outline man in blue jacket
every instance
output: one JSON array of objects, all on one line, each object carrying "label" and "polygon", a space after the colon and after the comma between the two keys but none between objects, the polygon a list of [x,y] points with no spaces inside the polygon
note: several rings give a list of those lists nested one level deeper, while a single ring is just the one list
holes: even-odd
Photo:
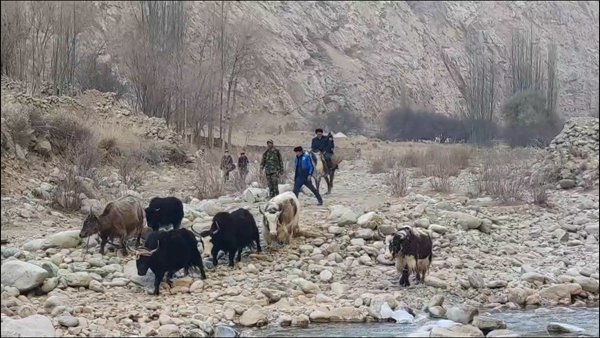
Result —
[{"label": "man in blue jacket", "polygon": [[304,152],[302,146],[294,147],[294,150],[296,157],[294,162],[295,166],[294,187],[293,193],[298,197],[300,191],[303,185],[307,187],[315,196],[318,202],[318,205],[322,205],[323,203],[321,196],[312,183],[310,176],[313,174],[314,168],[312,161],[309,154]]}]

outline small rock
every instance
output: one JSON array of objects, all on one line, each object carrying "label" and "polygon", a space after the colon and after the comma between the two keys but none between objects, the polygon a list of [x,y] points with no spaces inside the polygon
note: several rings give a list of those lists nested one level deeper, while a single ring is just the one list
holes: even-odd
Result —
[{"label": "small rock", "polygon": [[490,332],[485,336],[487,337],[521,337],[522,335],[516,332],[506,329],[500,329],[498,330],[494,330]]},{"label": "small rock", "polygon": [[430,224],[428,228],[429,230],[437,233],[444,234],[448,231],[448,228],[444,226],[436,224]]},{"label": "small rock", "polygon": [[331,283],[331,290],[338,296],[340,296],[345,295],[349,288],[347,285],[335,282],[337,283]]},{"label": "small rock", "polygon": [[298,278],[294,280],[293,279],[293,283],[299,286],[304,293],[316,293],[320,292],[320,289],[317,284],[314,283],[306,280],[302,278]]},{"label": "small rock", "polygon": [[76,272],[74,273],[69,273],[65,275],[65,280],[68,286],[75,287],[88,287],[91,280],[91,277],[89,273],[85,272]]},{"label": "small rock", "polygon": [[239,333],[234,329],[228,326],[219,325],[215,327],[214,334],[215,337],[238,337]]},{"label": "small rock", "polygon": [[427,304],[427,307],[442,306],[444,301],[444,296],[442,295],[436,295],[432,297]]},{"label": "small rock", "polygon": [[361,229],[357,231],[354,236],[357,238],[366,239],[366,240],[371,239],[373,238],[374,234],[373,230],[369,229]]},{"label": "small rock", "polygon": [[485,283],[482,276],[478,273],[473,271],[474,272],[469,273],[468,276],[469,283],[472,288],[478,289],[483,288],[485,287]]},{"label": "small rock", "polygon": [[190,289],[189,287],[191,293],[199,292],[203,290],[204,284],[205,284],[203,280],[196,280],[191,284]]},{"label": "small rock", "polygon": [[310,321],[309,317],[306,315],[302,314],[292,318],[291,325],[292,326],[305,328],[309,326]]},{"label": "small rock", "polygon": [[521,276],[521,280],[527,281],[528,282],[533,283],[536,281],[542,282],[543,283],[546,279],[547,278],[543,275],[539,273],[535,272],[527,272],[522,275]]},{"label": "small rock", "polygon": [[49,278],[44,281],[41,287],[41,291],[45,293],[48,293],[55,289],[58,285],[59,281],[57,277],[51,277],[53,278]]},{"label": "small rock", "polygon": [[425,284],[426,285],[438,288],[445,288],[447,287],[447,283],[444,281],[436,277],[431,276],[427,276],[429,277],[426,277],[424,282]]},{"label": "small rock", "polygon": [[430,337],[485,337],[482,331],[477,328],[471,325],[456,325],[447,328],[439,327],[434,327],[430,332]]},{"label": "small rock", "polygon": [[330,281],[333,277],[333,275],[331,271],[327,270],[323,270],[320,274],[319,276],[321,281],[326,283]]},{"label": "small rock", "polygon": [[261,291],[268,299],[270,304],[271,303],[275,303],[279,301],[284,295],[285,297],[285,293],[281,291],[268,289],[261,289]]},{"label": "small rock", "polygon": [[576,187],[576,181],[571,179],[563,179],[559,181],[559,184],[562,189],[570,189]]},{"label": "small rock", "polygon": [[487,333],[494,330],[501,329],[506,329],[506,324],[504,321],[488,316],[484,316],[481,315],[474,317],[472,325],[480,329],[482,332]]},{"label": "small rock", "polygon": [[91,280],[89,284],[89,289],[96,292],[103,293],[105,292],[103,285],[99,281],[95,280]]},{"label": "small rock", "polygon": [[158,328],[157,332],[159,337],[179,337],[180,335],[178,326],[173,324],[166,324],[168,325],[163,325]]},{"label": "small rock", "polygon": [[447,311],[441,306],[432,306],[427,308],[427,312],[430,313],[431,317],[436,318],[446,318],[446,315]]},{"label": "small rock", "polygon": [[59,324],[64,326],[67,327],[75,327],[79,325],[79,320],[75,317],[68,315],[64,316],[62,316],[58,318],[58,320]]}]

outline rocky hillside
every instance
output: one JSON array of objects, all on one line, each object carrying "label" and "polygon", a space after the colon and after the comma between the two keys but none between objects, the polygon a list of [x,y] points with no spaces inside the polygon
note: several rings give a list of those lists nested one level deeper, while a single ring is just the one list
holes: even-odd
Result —
[{"label": "rocky hillside", "polygon": [[[313,116],[342,106],[360,114],[369,121],[376,122],[379,115],[397,104],[403,91],[416,103],[446,113],[456,113],[457,98],[461,96],[458,88],[464,80],[468,48],[480,41],[497,60],[502,98],[508,93],[511,74],[508,64],[512,28],[533,28],[544,46],[551,41],[557,42],[559,56],[560,112],[566,116],[585,116],[597,102],[598,91],[599,7],[597,2],[404,2],[236,2],[231,4],[230,20],[253,19],[263,28],[265,46],[260,55],[265,64],[261,77],[243,86],[246,93],[254,93],[243,97],[247,121],[252,126],[278,124],[283,122],[271,117],[292,114],[285,121],[309,122]],[[128,17],[125,4],[117,2],[96,2],[106,15],[102,36],[114,38],[120,35],[115,30],[123,29],[119,23]],[[197,16],[205,10],[206,3],[189,3],[192,29],[204,24]]]}]

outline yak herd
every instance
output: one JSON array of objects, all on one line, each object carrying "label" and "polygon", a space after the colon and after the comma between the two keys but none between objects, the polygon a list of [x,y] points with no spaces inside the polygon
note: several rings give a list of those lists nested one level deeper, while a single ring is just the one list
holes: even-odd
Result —
[{"label": "yak herd", "polygon": [[[132,196],[126,196],[111,202],[106,205],[101,215],[97,216],[91,211],[84,221],[80,234],[81,238],[97,235],[100,239],[100,254],[104,254],[105,247],[107,243],[121,248],[123,255],[127,255],[127,241],[135,236],[137,248],[135,251],[137,274],[144,277],[149,269],[155,274],[154,294],[158,296],[160,284],[166,275],[166,282],[171,286],[171,279],[177,271],[184,269],[184,274],[188,276],[192,272],[199,272],[202,279],[207,279],[202,258],[210,253],[214,268],[218,263],[218,256],[221,251],[228,255],[230,267],[234,268],[234,258],[240,263],[243,248],[250,247],[261,253],[260,234],[254,217],[247,209],[241,208],[231,212],[222,211],[214,215],[210,228],[198,233],[191,227],[191,231],[180,226],[184,215],[183,202],[175,197],[156,197],[150,200],[149,206],[144,209],[139,199]],[[406,226],[386,238],[386,251],[395,261],[396,269],[401,273],[400,286],[410,286],[409,277],[411,272],[415,274],[417,283],[423,281],[432,261],[432,240],[428,232],[410,226]],[[285,192],[274,197],[263,207],[258,208],[263,217],[263,237],[266,244],[272,247],[274,243],[289,244],[291,239],[300,233],[299,226],[300,204],[296,196],[291,192]],[[113,244],[113,239],[119,239],[120,245]],[[143,247],[139,248],[142,237],[144,240]],[[166,230],[169,226],[173,226],[171,230]]]}]

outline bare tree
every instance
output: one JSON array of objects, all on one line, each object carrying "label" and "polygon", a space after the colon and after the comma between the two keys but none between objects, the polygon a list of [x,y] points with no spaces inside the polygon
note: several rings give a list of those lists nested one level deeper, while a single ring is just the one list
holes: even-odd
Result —
[{"label": "bare tree", "polygon": [[1,1],[1,43],[0,56],[1,74],[14,78],[22,80],[26,65],[24,61],[25,48],[26,40],[29,34],[30,28],[27,24],[27,19],[25,11],[25,3],[13,1]]},{"label": "bare tree", "polygon": [[548,46],[547,78],[546,95],[546,100],[547,110],[550,115],[553,116],[557,113],[558,87],[557,68],[558,56],[556,44],[553,43]]},{"label": "bare tree", "polygon": [[532,27],[527,35],[520,30],[514,30],[512,36],[511,53],[510,58],[512,74],[512,94],[522,91],[535,90],[543,90],[544,84],[543,56],[539,44],[535,40]]},{"label": "bare tree", "polygon": [[486,56],[482,49],[471,54],[468,67],[468,77],[463,94],[466,101],[466,108],[464,111],[464,116],[471,130],[471,141],[478,143],[487,142],[492,136],[495,106],[496,104],[496,69],[494,60]]}]

